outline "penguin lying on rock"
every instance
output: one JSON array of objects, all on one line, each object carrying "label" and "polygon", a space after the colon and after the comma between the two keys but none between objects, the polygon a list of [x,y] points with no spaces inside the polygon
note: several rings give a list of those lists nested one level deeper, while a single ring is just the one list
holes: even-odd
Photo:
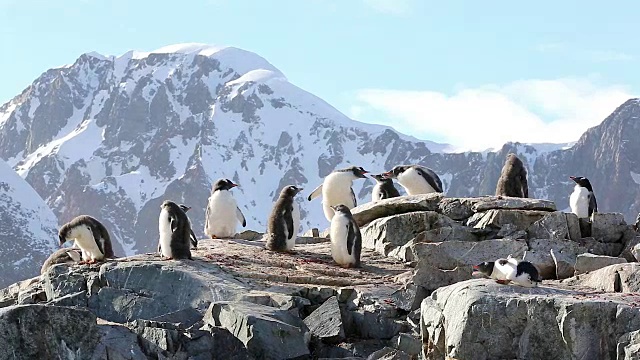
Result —
[{"label": "penguin lying on rock", "polygon": [[442,183],[438,175],[430,168],[418,165],[398,165],[391,170],[382,174],[387,178],[395,178],[398,182],[406,191],[408,195],[426,194],[434,192],[442,193],[443,191]]},{"label": "penguin lying on rock", "polygon": [[494,262],[486,262],[473,266],[473,275],[480,274],[496,280],[499,284],[508,284],[511,282],[524,287],[535,287],[542,281],[536,267],[528,261],[520,261],[511,257],[498,259]]}]

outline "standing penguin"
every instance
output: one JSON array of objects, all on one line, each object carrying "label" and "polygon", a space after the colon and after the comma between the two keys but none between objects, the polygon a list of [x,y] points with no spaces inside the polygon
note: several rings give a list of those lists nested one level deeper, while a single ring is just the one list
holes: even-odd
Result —
[{"label": "standing penguin", "polygon": [[332,206],[343,204],[350,209],[357,206],[357,201],[352,188],[353,180],[361,178],[366,178],[367,171],[360,167],[353,166],[347,168],[336,170],[326,176],[322,184],[317,187],[308,197],[308,202],[321,195],[323,199],[322,203],[325,216],[328,221],[332,221],[334,213]]},{"label": "standing penguin", "polygon": [[94,218],[87,215],[80,215],[62,226],[59,230],[59,235],[60,247],[68,240],[74,240],[76,244],[82,252],[82,259],[81,264],[87,263],[91,264],[104,259],[114,257],[111,240],[108,232],[104,225]]},{"label": "standing penguin", "polygon": [[294,199],[295,195],[304,189],[291,185],[283,188],[278,199],[274,205],[268,221],[267,232],[266,236],[267,238],[266,248],[273,251],[285,252],[292,250],[295,244],[300,224],[300,212],[298,203]]},{"label": "standing penguin", "polygon": [[[197,249],[198,240],[194,233],[192,229],[190,227],[190,240],[192,247],[192,248]],[[180,203],[179,207],[186,213],[192,208]]]},{"label": "standing penguin", "polygon": [[513,153],[508,153],[505,163],[502,169],[500,177],[497,184],[496,191],[496,196],[502,196],[526,198],[528,197],[527,171],[522,161]]},{"label": "standing penguin", "polygon": [[430,168],[418,165],[398,165],[388,172],[384,173],[383,175],[388,178],[396,178],[400,185],[404,187],[408,195],[425,194],[436,192],[443,192],[442,182],[436,173]]},{"label": "standing penguin", "polygon": [[241,222],[243,227],[246,227],[246,221],[244,215],[238,207],[235,199],[230,190],[239,185],[234,183],[230,180],[221,178],[214,183],[210,197],[209,197],[205,215],[205,226],[204,233],[212,238],[232,238],[236,233],[237,222]]},{"label": "standing penguin", "polygon": [[383,174],[378,174],[376,175],[371,175],[371,177],[375,179],[376,183],[373,188],[372,193],[372,202],[377,202],[377,201],[389,198],[398,197],[400,196],[400,194],[393,184],[393,180],[389,178],[385,178]]},{"label": "standing penguin", "polygon": [[362,241],[360,229],[354,220],[348,207],[343,204],[331,207],[335,213],[332,219],[330,229],[331,253],[333,259],[342,267],[360,267],[360,260]]},{"label": "standing penguin", "polygon": [[597,212],[597,201],[590,182],[586,177],[579,177],[569,176],[576,184],[573,192],[570,196],[570,203],[571,211],[579,217],[577,218],[587,218],[591,217],[593,213]]},{"label": "standing penguin", "polygon": [[190,245],[191,226],[188,218],[185,212],[175,203],[166,199],[162,204],[159,219],[160,249],[162,256],[168,259],[192,259],[190,249]]}]

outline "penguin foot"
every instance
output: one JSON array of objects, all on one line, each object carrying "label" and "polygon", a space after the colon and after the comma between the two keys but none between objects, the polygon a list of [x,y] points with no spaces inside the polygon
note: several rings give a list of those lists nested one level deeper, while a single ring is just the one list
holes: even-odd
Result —
[{"label": "penguin foot", "polygon": [[496,280],[497,283],[505,285],[509,284],[509,280]]},{"label": "penguin foot", "polygon": [[163,260],[173,260],[173,257],[168,257]]},{"label": "penguin foot", "polygon": [[215,235],[210,235],[210,238],[213,239],[217,239],[219,238]]}]

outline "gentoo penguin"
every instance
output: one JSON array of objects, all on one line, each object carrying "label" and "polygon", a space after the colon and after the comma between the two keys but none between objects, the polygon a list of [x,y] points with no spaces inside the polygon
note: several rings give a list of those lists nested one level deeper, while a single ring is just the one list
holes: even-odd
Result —
[{"label": "gentoo penguin", "polygon": [[79,249],[69,248],[61,248],[52,253],[44,262],[41,268],[41,275],[47,272],[47,271],[51,266],[64,263],[67,264],[72,264],[80,262],[82,257],[81,251]]},{"label": "gentoo penguin", "polygon": [[372,202],[377,202],[377,201],[389,198],[398,197],[400,196],[400,194],[393,184],[393,180],[389,178],[385,178],[383,174],[378,174],[376,175],[371,175],[371,177],[375,179],[376,183],[373,188],[372,195]]},{"label": "gentoo penguin", "polygon": [[321,195],[323,199],[322,203],[325,216],[328,221],[332,221],[334,213],[332,206],[340,205],[344,205],[350,209],[357,206],[357,201],[354,193],[352,187],[353,180],[361,178],[366,178],[365,174],[369,173],[361,167],[352,166],[347,168],[336,170],[326,176],[322,184],[317,187],[308,197],[308,202]]},{"label": "gentoo penguin", "polygon": [[494,262],[484,262],[478,265],[473,266],[474,272],[479,272],[493,279],[502,284],[507,284],[511,282],[524,287],[536,287],[541,281],[539,273],[536,267],[528,261],[521,261],[510,257],[506,259],[499,259]]},{"label": "gentoo penguin", "polygon": [[190,222],[185,212],[175,203],[166,199],[162,204],[159,219],[160,249],[162,256],[168,259],[192,259],[190,248],[190,243],[191,227]]},{"label": "gentoo penguin", "polygon": [[502,196],[526,198],[528,197],[527,171],[522,161],[513,152],[507,155],[505,163],[502,169],[501,174],[496,187],[496,196]]},{"label": "gentoo penguin", "polygon": [[396,178],[400,185],[404,187],[408,195],[425,194],[435,192],[443,193],[442,183],[439,177],[432,169],[418,165],[398,165],[388,172],[384,173],[383,175],[388,178]]},{"label": "gentoo penguin", "polygon": [[59,230],[59,235],[60,247],[68,240],[74,240],[75,244],[82,252],[82,259],[81,264],[87,263],[91,264],[104,259],[114,257],[111,240],[108,232],[104,225],[94,218],[87,215],[80,215],[62,226]]},{"label": "gentoo penguin", "polygon": [[212,238],[232,238],[236,233],[237,222],[241,222],[243,227],[246,227],[246,221],[244,215],[238,207],[235,199],[230,190],[239,185],[234,183],[230,180],[221,178],[214,183],[211,194],[209,198],[205,216],[205,226],[204,233]]},{"label": "gentoo penguin", "polygon": [[[192,247],[192,248],[197,249],[198,240],[194,233],[192,229],[190,227],[190,240]],[[189,211],[192,208],[180,203],[179,206],[185,213]]]},{"label": "gentoo penguin", "polygon": [[267,232],[267,239],[266,248],[273,251],[285,252],[290,250],[294,247],[298,232],[300,223],[300,212],[298,203],[294,199],[295,195],[304,189],[291,185],[284,187],[281,191],[280,195],[273,208],[268,221]]},{"label": "gentoo penguin", "polygon": [[576,184],[573,192],[570,196],[570,203],[571,211],[579,217],[577,218],[587,218],[591,217],[593,213],[597,212],[597,201],[590,182],[587,178],[570,176],[570,177]]},{"label": "gentoo penguin", "polygon": [[362,243],[361,233],[359,228],[353,218],[349,208],[343,204],[331,207],[335,213],[331,221],[330,231],[331,251],[332,258],[342,267],[347,268],[360,266],[360,259]]}]

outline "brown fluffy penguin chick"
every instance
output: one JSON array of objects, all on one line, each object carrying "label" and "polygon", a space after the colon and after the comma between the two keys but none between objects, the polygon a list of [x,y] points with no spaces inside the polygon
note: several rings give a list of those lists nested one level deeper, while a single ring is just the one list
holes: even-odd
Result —
[{"label": "brown fluffy penguin chick", "polygon": [[291,185],[283,187],[278,199],[275,203],[268,221],[267,232],[265,236],[267,241],[266,248],[273,251],[288,252],[292,250],[295,245],[300,223],[300,212],[298,204],[295,200],[295,196],[304,189]]},{"label": "brown fluffy penguin chick", "polygon": [[527,171],[522,161],[513,153],[508,153],[505,163],[502,169],[500,177],[497,184],[496,191],[496,196],[502,196],[526,198],[528,197]]}]

